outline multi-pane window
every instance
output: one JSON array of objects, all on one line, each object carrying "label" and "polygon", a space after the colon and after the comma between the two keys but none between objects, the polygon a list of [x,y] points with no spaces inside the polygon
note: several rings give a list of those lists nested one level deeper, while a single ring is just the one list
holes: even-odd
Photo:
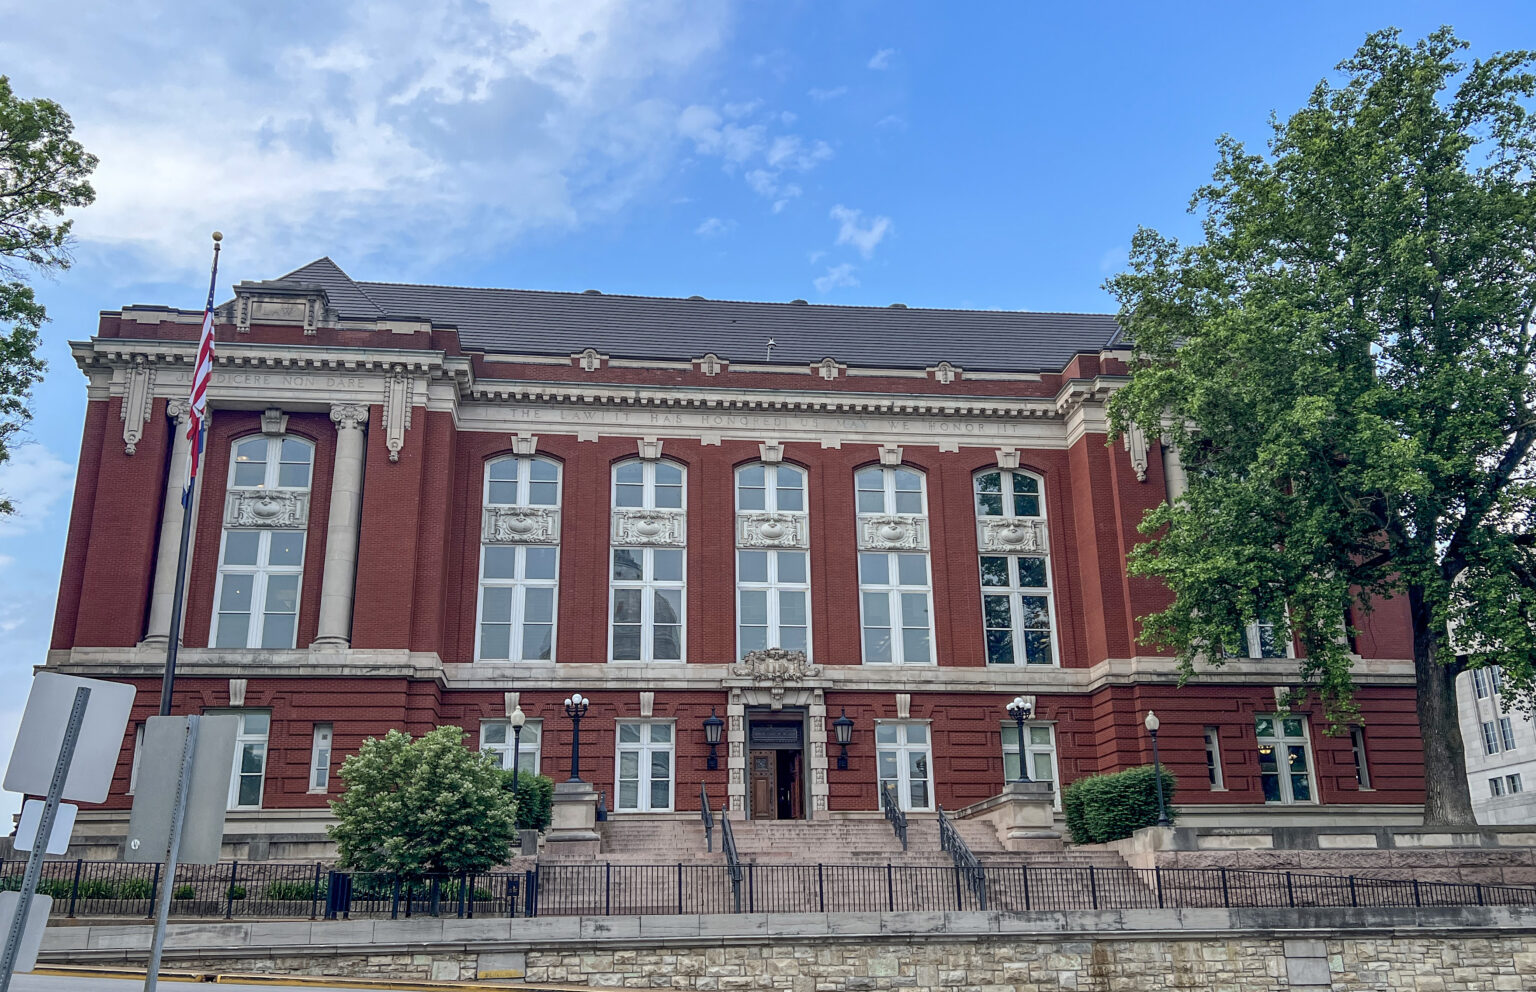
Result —
[{"label": "multi-pane window", "polygon": [[[999,665],[1051,665],[1055,662],[1049,568],[1044,537],[1044,515],[1041,480],[1032,474],[1012,469],[981,472],[973,478],[981,548],[980,568],[987,662]],[[1017,550],[1018,554],[998,553]]]},{"label": "multi-pane window", "polygon": [[1253,622],[1235,634],[1237,656],[1255,659],[1280,658],[1291,657],[1293,648],[1286,628],[1272,623]]},{"label": "multi-pane window", "polygon": [[239,717],[229,800],[230,809],[253,809],[261,806],[270,722],[270,714],[263,711],[242,711],[235,714]]},{"label": "multi-pane window", "polygon": [[[215,598],[216,605],[212,646],[219,648],[294,648],[306,537],[302,529],[230,526],[224,530]],[[283,496],[309,489],[314,448],[306,441],[290,437],[264,435],[237,441],[232,454],[229,485],[231,491],[267,490]],[[269,505],[269,512],[284,513],[280,501]]]},{"label": "multi-pane window", "polygon": [[1494,721],[1483,721],[1481,725],[1485,754],[1490,755],[1498,754],[1501,750],[1499,739],[1498,726]]},{"label": "multi-pane window", "polygon": [[644,812],[671,811],[673,803],[674,736],[672,723],[659,721],[623,721],[617,725],[617,796],[616,811],[621,812]]},{"label": "multi-pane window", "polygon": [[513,768],[513,748],[516,743],[518,756],[517,767],[519,772],[539,773],[541,751],[542,725],[540,720],[529,720],[525,722],[520,735],[514,733],[507,719],[482,721],[480,728],[480,751],[495,755],[501,767],[509,770]]},{"label": "multi-pane window", "polygon": [[737,473],[737,510],[742,511],[802,512],[805,508],[805,472],[793,465],[754,463],[741,467]]},{"label": "multi-pane window", "polygon": [[1523,792],[1523,783],[1521,774],[1517,773],[1512,773],[1506,776],[1506,781],[1509,793],[1513,794]]},{"label": "multi-pane window", "polygon": [[1499,724],[1501,740],[1504,750],[1513,750],[1516,746],[1515,736],[1511,719],[1507,716],[1499,717]]},{"label": "multi-pane window", "polygon": [[1365,790],[1372,789],[1368,765],[1364,728],[1357,726],[1350,726],[1349,731],[1353,759],[1357,783],[1360,789]]},{"label": "multi-pane window", "polygon": [[684,588],[684,552],[680,549],[650,548],[615,548],[612,552],[611,658],[615,661],[681,661],[683,657]]},{"label": "multi-pane window", "polygon": [[666,461],[648,461],[632,460],[618,464],[614,471],[614,506],[625,508],[664,509],[680,509],[684,506],[683,489],[683,471],[680,466]]},{"label": "multi-pane window", "polygon": [[484,494],[486,512],[507,522],[493,530],[488,526],[481,553],[479,618],[476,657],[482,660],[509,661],[553,661],[558,569],[558,532],[546,514],[560,505],[560,469],[556,462],[544,458],[515,456],[497,459],[487,464]]},{"label": "multi-pane window", "polygon": [[[1056,756],[1053,729],[1050,724],[1025,724],[1025,730],[1027,767],[1030,779],[1034,781],[1054,783],[1056,779]],[[1002,747],[1005,782],[1011,782],[1019,780],[1019,739],[1017,723],[1005,723],[1002,727]]]},{"label": "multi-pane window", "polygon": [[1505,795],[1505,783],[1503,779],[1499,777],[1493,777],[1488,780],[1490,789],[1491,796],[1497,797]]},{"label": "multi-pane window", "polygon": [[737,554],[738,610],[738,655],[769,647],[809,652],[808,622],[809,580],[807,552],[795,550],[755,550],[739,549]]},{"label": "multi-pane window", "polygon": [[324,792],[328,790],[332,750],[332,725],[328,723],[316,723],[313,730],[309,792]]},{"label": "multi-pane window", "polygon": [[925,513],[924,486],[922,474],[914,470],[900,467],[871,467],[858,472],[855,477],[858,514],[898,514],[917,515]]},{"label": "multi-pane window", "polygon": [[864,663],[927,664],[933,663],[931,591],[929,576],[929,557],[926,553],[860,552],[859,569],[863,634],[863,659]]},{"label": "multi-pane window", "polygon": [[1271,714],[1256,716],[1256,730],[1260,775],[1265,801],[1277,803],[1313,802],[1310,748],[1305,718]]},{"label": "multi-pane window", "polygon": [[876,753],[879,785],[883,791],[887,786],[894,792],[899,808],[904,811],[933,809],[933,792],[931,776],[931,750],[929,726],[925,723],[880,722],[876,724]]},{"label": "multi-pane window", "polygon": [[1474,669],[1472,672],[1475,694],[1477,698],[1486,698],[1490,695],[1488,671],[1484,669]]},{"label": "multi-pane window", "polygon": [[1208,781],[1212,791],[1225,791],[1224,780],[1221,758],[1219,730],[1215,727],[1205,727],[1204,732],[1204,739],[1205,757],[1208,775]]}]

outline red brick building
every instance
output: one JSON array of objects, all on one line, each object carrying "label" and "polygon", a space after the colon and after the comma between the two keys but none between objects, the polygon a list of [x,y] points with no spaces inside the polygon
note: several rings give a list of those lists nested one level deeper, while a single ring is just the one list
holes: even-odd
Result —
[{"label": "red brick building", "polygon": [[[1282,632],[1250,628],[1248,653],[1180,688],[1174,661],[1137,644],[1138,619],[1164,604],[1165,591],[1124,571],[1142,513],[1182,485],[1176,456],[1149,438],[1109,439],[1104,403],[1125,377],[1127,355],[1110,316],[741,303],[354,282],[326,258],[275,281],[242,283],[218,316],[218,355],[194,525],[176,711],[238,710],[246,719],[231,790],[232,834],[316,836],[339,762],[369,735],[455,724],[510,764],[509,706],[526,714],[519,763],[565,778],[572,730],[562,702],[575,691],[592,699],[582,726],[581,776],[604,792],[612,815],[690,815],[702,786],[743,817],[820,818],[876,811],[878,783],[888,782],[910,809],[956,809],[996,794],[1017,773],[1019,740],[1006,703],[1021,694],[1034,704],[1024,739],[1030,776],[1061,781],[1150,761],[1145,711],[1159,713],[1161,757],[1178,775],[1185,819],[1383,822],[1412,814],[1421,800],[1422,768],[1405,609],[1391,601],[1357,612],[1361,725],[1337,737],[1306,707],[1279,715],[1276,691],[1295,684],[1297,664]],[[137,683],[136,722],[154,712],[167,637],[186,450],[178,430],[201,314],[153,306],[102,313],[98,335],[73,347],[90,395],[49,668]],[[112,799],[77,829],[105,838],[120,831],[130,799],[136,742],[129,730]],[[714,769],[704,722],[725,720]],[[853,721],[842,769],[835,722]]]}]

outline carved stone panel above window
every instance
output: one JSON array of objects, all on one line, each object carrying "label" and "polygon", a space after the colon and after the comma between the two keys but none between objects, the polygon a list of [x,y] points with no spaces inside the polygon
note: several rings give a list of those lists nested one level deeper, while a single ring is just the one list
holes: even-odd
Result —
[{"label": "carved stone panel above window", "polygon": [[650,546],[683,547],[686,543],[686,513],[681,510],[629,508],[618,508],[613,511],[611,540],[614,547]]},{"label": "carved stone panel above window", "polygon": [[229,491],[226,496],[224,526],[240,528],[251,527],[268,527],[279,528],[308,527],[309,495],[308,491],[255,489]]},{"label": "carved stone panel above window", "polygon": [[861,516],[859,522],[859,550],[927,550],[929,545],[927,520],[925,516],[912,514],[872,514]]},{"label": "carved stone panel above window", "polygon": [[482,527],[482,542],[490,544],[558,544],[560,533],[560,510],[554,507],[488,506],[483,508]]},{"label": "carved stone panel above window", "polygon": [[1049,553],[1046,521],[1003,517],[986,517],[979,521],[978,541],[982,553],[1010,553],[1045,554]]},{"label": "carved stone panel above window", "polygon": [[808,548],[808,532],[806,515],[802,513],[767,511],[742,511],[737,513],[737,546],[745,548]]}]

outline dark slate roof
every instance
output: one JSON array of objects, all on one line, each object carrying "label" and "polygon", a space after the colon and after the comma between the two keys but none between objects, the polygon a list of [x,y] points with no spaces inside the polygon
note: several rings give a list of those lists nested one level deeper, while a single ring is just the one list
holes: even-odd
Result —
[{"label": "dark slate roof", "polygon": [[322,258],[283,277],[282,281],[322,285],[333,307],[348,319],[421,318],[458,328],[464,348],[504,353],[567,355],[590,347],[617,358],[689,360],[711,352],[728,361],[763,362],[769,338],[774,339],[773,363],[810,364],[828,357],[858,367],[927,368],[944,361],[966,369],[1000,371],[1060,371],[1076,353],[1095,352],[1120,339],[1119,328],[1113,315],[816,305],[457,287],[353,281],[330,258]]}]

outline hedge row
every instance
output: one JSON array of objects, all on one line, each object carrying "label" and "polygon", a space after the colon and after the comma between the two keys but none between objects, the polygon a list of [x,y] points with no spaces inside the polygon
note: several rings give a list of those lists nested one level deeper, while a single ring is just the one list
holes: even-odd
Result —
[{"label": "hedge row", "polygon": [[[1157,824],[1159,809],[1154,770],[1151,766],[1142,766],[1119,772],[1087,776],[1071,783],[1063,789],[1063,806],[1066,822],[1075,843],[1102,843],[1129,837],[1138,829]],[[1162,772],[1164,801],[1171,821],[1177,813],[1172,805],[1177,779],[1165,768]]]}]

